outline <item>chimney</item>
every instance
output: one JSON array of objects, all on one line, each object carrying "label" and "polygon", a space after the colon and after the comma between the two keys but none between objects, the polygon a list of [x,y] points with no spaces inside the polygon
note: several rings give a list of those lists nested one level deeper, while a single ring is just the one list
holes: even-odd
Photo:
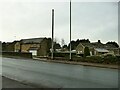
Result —
[{"label": "chimney", "polygon": [[100,39],[99,41],[98,39],[98,43],[101,43]]}]

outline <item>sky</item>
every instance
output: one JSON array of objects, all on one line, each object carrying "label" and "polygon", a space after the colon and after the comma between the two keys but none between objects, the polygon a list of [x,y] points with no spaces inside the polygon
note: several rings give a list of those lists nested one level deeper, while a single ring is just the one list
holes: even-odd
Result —
[{"label": "sky", "polygon": [[[65,43],[68,44],[70,35],[69,36],[70,26],[70,15],[69,0],[56,1],[54,0],[50,1],[30,0],[2,0],[0,3],[0,41],[11,42],[15,40],[17,40],[29,38],[50,37],[52,36],[52,9],[54,9],[55,13],[54,36],[57,42],[61,43],[61,39],[64,39]],[[72,40],[83,39],[88,39],[92,42],[96,42],[100,39],[102,43],[105,43],[109,41],[116,41],[118,44],[118,0],[107,0],[103,2],[100,2],[103,0],[92,0],[88,2],[88,0],[72,0],[72,18],[71,16],[72,24]]]}]

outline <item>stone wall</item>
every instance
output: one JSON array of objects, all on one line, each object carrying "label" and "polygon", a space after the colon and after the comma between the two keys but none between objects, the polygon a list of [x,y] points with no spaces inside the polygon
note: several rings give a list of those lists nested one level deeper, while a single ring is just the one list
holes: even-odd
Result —
[{"label": "stone wall", "polygon": [[38,47],[39,49],[40,45],[41,44],[34,44],[30,43],[32,44],[22,44],[21,47],[21,52],[28,52],[29,48],[32,47]]},{"label": "stone wall", "polygon": [[48,48],[47,43],[47,39],[45,39],[42,41],[37,53],[38,56],[47,56],[47,46]]}]

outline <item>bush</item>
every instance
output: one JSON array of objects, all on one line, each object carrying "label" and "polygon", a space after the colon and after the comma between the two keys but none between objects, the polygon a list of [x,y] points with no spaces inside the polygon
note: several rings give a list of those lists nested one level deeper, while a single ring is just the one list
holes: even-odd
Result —
[{"label": "bush", "polygon": [[118,64],[119,60],[117,57],[113,56],[105,56],[104,59],[104,63],[109,64]]},{"label": "bush", "polygon": [[87,57],[86,56],[85,61],[93,63],[103,63],[103,58],[99,56],[89,56],[91,57]]},{"label": "bush", "polygon": [[90,51],[88,47],[85,47],[84,50],[84,57],[89,56],[90,56]]},{"label": "bush", "polygon": [[[54,55],[52,56],[57,57],[69,57],[70,53],[60,53],[56,52],[52,54]],[[76,53],[71,53],[72,57],[76,57]],[[51,56],[51,53],[48,55]]]},{"label": "bush", "polygon": [[2,55],[8,57],[6,56],[17,57],[21,57],[28,58],[32,58],[32,53],[24,52],[2,52]]},{"label": "bush", "polygon": [[[72,60],[75,61],[80,62],[84,62],[97,63],[111,64],[118,64],[120,59],[120,56],[109,56],[111,55],[102,57],[100,56],[86,56],[85,58],[83,57],[79,57],[74,53],[72,53]],[[60,60],[69,60],[69,53],[54,53],[54,58],[58,59],[57,58]]]},{"label": "bush", "polygon": [[79,61],[84,62],[84,58],[82,57],[72,57],[73,60],[79,62]]}]

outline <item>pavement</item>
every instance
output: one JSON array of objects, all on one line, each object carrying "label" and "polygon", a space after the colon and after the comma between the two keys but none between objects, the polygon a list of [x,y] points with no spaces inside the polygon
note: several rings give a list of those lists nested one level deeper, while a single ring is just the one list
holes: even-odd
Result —
[{"label": "pavement", "polygon": [[104,64],[92,63],[88,62],[90,63],[86,62],[80,62],[72,61],[58,60],[45,59],[33,57],[34,60],[38,60],[48,62],[60,63],[69,64],[77,65],[90,66],[95,67],[108,68],[115,69],[119,69],[119,66],[117,65],[108,64]]}]

